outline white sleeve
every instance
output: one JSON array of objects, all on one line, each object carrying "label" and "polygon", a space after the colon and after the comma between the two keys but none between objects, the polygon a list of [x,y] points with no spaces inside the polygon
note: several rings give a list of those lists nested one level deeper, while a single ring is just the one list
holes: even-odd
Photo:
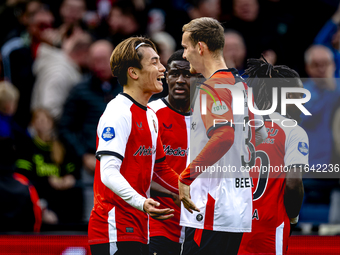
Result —
[{"label": "white sleeve", "polygon": [[100,172],[101,180],[105,186],[106,186],[111,190],[117,195],[119,196],[126,202],[135,208],[141,211],[144,211],[143,207],[145,202],[146,198],[142,196],[134,190],[128,182],[123,176],[120,172],[120,168],[122,161],[118,158],[114,156],[106,155],[102,155],[100,159]]},{"label": "white sleeve", "polygon": [[115,156],[122,160],[125,155],[126,146],[131,132],[131,112],[125,110],[115,102],[111,101],[108,105],[100,119],[97,129],[98,141],[98,145],[96,155],[97,159],[98,158],[103,155],[110,155]]},{"label": "white sleeve", "polygon": [[260,128],[261,129],[256,130],[255,134],[256,146],[257,146],[263,142],[268,136],[266,129],[266,127],[264,126]]},{"label": "white sleeve", "polygon": [[[253,123],[255,127],[255,138],[256,146],[257,146],[263,142],[268,136],[266,126],[265,128],[263,117],[260,115],[255,115],[254,113],[254,123]],[[254,102],[254,106],[257,110],[257,107]]]},{"label": "white sleeve", "polygon": [[285,161],[285,166],[289,166],[297,164],[308,164],[309,147],[309,143],[307,134],[306,133],[300,126],[297,126],[293,128],[292,127],[286,139],[285,152],[284,163]]}]

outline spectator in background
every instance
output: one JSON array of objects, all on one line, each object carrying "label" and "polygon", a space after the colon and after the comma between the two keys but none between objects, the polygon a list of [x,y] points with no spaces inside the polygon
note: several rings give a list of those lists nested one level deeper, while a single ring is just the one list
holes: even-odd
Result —
[{"label": "spectator in background", "polygon": [[56,122],[58,121],[62,113],[64,103],[72,87],[81,81],[82,75],[82,71],[86,69],[88,65],[88,53],[91,42],[90,35],[80,31],[75,33],[63,42],[63,50],[58,49],[53,46],[43,43],[38,47],[36,60],[33,65],[33,72],[36,78],[32,94],[31,106],[31,110],[42,107],[48,110]]},{"label": "spectator in background", "polygon": [[86,2],[83,0],[64,0],[61,5],[60,8],[60,16],[63,23],[62,25],[71,26],[80,26],[86,11]]},{"label": "spectator in background", "polygon": [[338,78],[340,77],[340,31],[339,27],[340,23],[340,3],[338,7],[338,8],[331,18],[324,26],[321,30],[316,37],[314,41],[315,44],[320,44],[324,45],[329,48],[332,52],[334,56],[335,68],[335,77]]},{"label": "spectator in background", "polygon": [[145,34],[146,30],[147,22],[147,14],[144,10],[142,11],[137,10],[132,0],[118,0],[113,3],[111,11],[107,19],[108,28],[102,27],[100,32],[102,33],[99,37],[107,39],[114,45],[118,44],[125,39],[131,36],[136,35],[141,35]]},{"label": "spectator in background", "polygon": [[118,83],[116,78],[112,77],[109,58],[113,50],[113,46],[110,42],[103,40],[99,40],[91,45],[89,53],[89,68],[92,73],[91,77],[85,81],[73,87],[64,106],[64,111],[59,124],[59,134],[62,141],[67,147],[75,153],[75,157],[80,160],[82,167],[81,171],[85,194],[84,197],[84,220],[88,221],[93,205],[93,182],[95,166],[96,138],[96,130],[99,119],[105,109],[108,102],[123,90]]},{"label": "spectator in background", "polygon": [[[264,29],[258,29],[267,26],[268,20],[261,18],[260,11],[260,6],[258,0],[233,0],[232,4],[232,8],[233,12],[231,19],[224,24],[226,29],[233,29],[239,32],[244,38],[247,51],[246,58],[254,58],[258,57],[262,53],[266,53],[265,56],[268,62],[275,65],[275,61],[271,61],[276,59],[276,54],[272,47],[275,47],[275,39],[277,31],[270,30]],[[271,49],[268,55],[266,51]]]},{"label": "spectator in background", "polygon": [[27,178],[20,174],[14,173],[15,151],[12,139],[8,138],[0,137],[0,152],[2,156],[2,160],[0,162],[0,198],[2,206],[0,213],[0,232],[9,232],[13,231],[28,232],[40,232],[41,222],[41,209],[39,205],[39,197],[37,192],[33,185],[29,182]]},{"label": "spectator in background", "polygon": [[41,199],[40,203],[43,209],[43,223],[48,224],[57,224],[80,223],[82,215],[82,192],[79,186],[75,186],[76,181],[81,176],[75,170],[75,166],[70,155],[66,153],[60,142],[56,139],[54,131],[54,121],[48,110],[42,108],[34,110],[31,125],[33,131],[32,138],[21,141],[18,151],[18,159],[16,162],[17,170],[31,180],[36,188]]},{"label": "spectator in background", "polygon": [[224,59],[226,63],[226,65],[230,68],[236,68],[241,75],[244,73],[244,68],[246,52],[246,47],[242,35],[238,32],[234,30],[229,29],[224,32],[224,34],[225,42],[223,52]]},{"label": "spectator in background", "polygon": [[63,0],[60,6],[59,11],[59,15],[60,16],[56,15],[56,22],[57,29],[50,30],[45,33],[49,40],[51,44],[58,47],[62,47],[63,41],[67,38],[72,37],[73,34],[75,34],[86,31],[87,27],[84,21],[86,10],[86,2],[83,0]]},{"label": "spectator in background", "polygon": [[15,113],[17,106],[17,105],[19,98],[19,92],[17,88],[8,82],[4,81],[0,82],[0,137],[9,137],[13,138],[13,132],[15,128],[14,125],[16,125],[14,121],[13,120],[13,116]]},{"label": "spectator in background", "polygon": [[[18,124],[25,128],[27,127],[30,121],[31,117],[30,113],[31,95],[35,79],[32,70],[33,62],[36,56],[37,48],[41,42],[48,42],[48,39],[45,35],[45,31],[52,28],[54,18],[51,12],[47,8],[47,6],[42,4],[38,1],[35,0],[28,3],[26,9],[28,13],[27,16],[26,31],[21,34],[20,38],[18,38],[17,42],[10,41],[2,47],[3,57],[5,78],[12,82],[19,90],[21,96],[18,105],[17,111],[14,117]],[[10,45],[12,42],[15,45]]]},{"label": "spectator in background", "polygon": [[12,120],[12,116],[15,112],[19,94],[18,90],[11,84],[7,82],[0,82],[0,153],[1,157],[0,164],[0,199],[2,206],[0,213],[0,232],[21,231],[39,232],[41,224],[41,210],[38,203],[39,198],[35,189],[29,181],[23,176],[14,172],[15,168],[15,163],[17,151],[16,143],[21,137],[16,132],[15,124]]},{"label": "spectator in background", "polygon": [[[331,163],[333,148],[332,124],[334,111],[340,98],[340,81],[334,77],[335,65],[333,55],[330,49],[322,45],[314,45],[305,51],[305,59],[306,71],[310,78],[304,84],[304,88],[311,92],[311,98],[304,106],[312,115],[310,116],[302,115],[302,120],[301,127],[305,129],[310,140],[310,152],[309,163],[311,167],[317,168],[319,164],[327,164],[327,166]],[[309,205],[324,204],[325,211],[314,216],[313,220],[319,223],[324,222],[328,222],[329,198],[330,193],[333,188],[338,186],[338,180],[332,179],[324,179],[304,178],[305,194],[305,200],[302,208],[301,221],[309,220],[308,217],[312,216],[307,210]],[[310,172],[305,175],[305,177],[312,177]]]},{"label": "spectator in background", "polygon": [[220,0],[193,0],[189,1],[191,4],[191,8],[188,9],[189,18],[194,19],[202,17],[210,17],[216,19],[218,19],[221,12],[221,4]]},{"label": "spectator in background", "polygon": [[176,48],[176,43],[172,36],[166,32],[157,32],[151,35],[151,39],[155,44],[159,54],[161,63],[162,64],[165,66],[167,65],[167,61],[169,58],[174,52]]}]

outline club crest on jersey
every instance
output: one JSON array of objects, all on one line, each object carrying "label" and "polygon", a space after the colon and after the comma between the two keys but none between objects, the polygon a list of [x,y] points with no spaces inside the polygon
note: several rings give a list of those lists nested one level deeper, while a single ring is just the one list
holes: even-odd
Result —
[{"label": "club crest on jersey", "polygon": [[228,112],[229,110],[225,102],[223,101],[221,101],[222,102],[222,106],[221,104],[220,101],[215,101],[217,102],[212,105],[212,110],[211,110],[213,114],[220,115],[222,115]]},{"label": "club crest on jersey", "polygon": [[113,127],[105,127],[103,131],[102,136],[103,140],[108,141],[114,138],[115,136],[115,132]]},{"label": "club crest on jersey", "polygon": [[303,142],[299,142],[298,145],[298,149],[300,152],[301,153],[305,156],[309,153],[309,149],[307,143]]}]

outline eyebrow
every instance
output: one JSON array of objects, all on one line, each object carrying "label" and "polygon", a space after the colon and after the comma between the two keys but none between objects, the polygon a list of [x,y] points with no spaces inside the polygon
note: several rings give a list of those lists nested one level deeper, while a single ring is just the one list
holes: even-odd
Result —
[{"label": "eyebrow", "polygon": [[159,60],[160,59],[159,55],[158,57],[154,56],[156,57],[152,57],[151,60],[151,61],[154,60]]}]

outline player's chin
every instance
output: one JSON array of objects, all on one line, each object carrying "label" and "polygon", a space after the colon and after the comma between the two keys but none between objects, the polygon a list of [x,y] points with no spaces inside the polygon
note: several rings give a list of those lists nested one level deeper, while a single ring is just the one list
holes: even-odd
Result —
[{"label": "player's chin", "polygon": [[193,65],[190,65],[190,66],[190,70],[189,70],[191,74],[197,74],[197,72],[195,68],[191,66]]},{"label": "player's chin", "polygon": [[154,86],[153,92],[156,94],[162,92],[163,90],[163,83],[161,86],[161,84],[157,82]]}]

